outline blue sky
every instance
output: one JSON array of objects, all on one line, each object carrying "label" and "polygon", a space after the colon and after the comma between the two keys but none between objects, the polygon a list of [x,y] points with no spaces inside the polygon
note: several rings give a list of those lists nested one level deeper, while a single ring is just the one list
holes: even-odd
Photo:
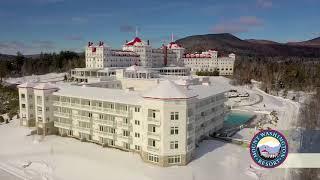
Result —
[{"label": "blue sky", "polygon": [[280,42],[295,41],[302,41],[320,36],[320,0],[196,0],[192,1],[178,0],[119,0],[115,1],[97,0],[0,0],[0,53],[14,54],[18,51],[27,54],[65,50],[82,51],[88,40],[95,42],[101,40],[114,48],[120,48],[125,41],[132,39],[135,35],[135,27],[139,27],[139,36],[145,39],[149,39],[155,47],[168,42],[171,33],[174,33],[176,39],[190,35],[229,32],[243,39],[266,39]]}]

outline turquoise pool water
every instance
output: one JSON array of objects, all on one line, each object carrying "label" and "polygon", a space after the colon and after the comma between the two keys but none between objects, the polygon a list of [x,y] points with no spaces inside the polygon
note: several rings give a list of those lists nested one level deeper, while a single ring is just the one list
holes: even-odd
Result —
[{"label": "turquoise pool water", "polygon": [[229,113],[225,118],[224,123],[225,128],[226,127],[232,127],[239,126],[246,123],[249,120],[253,117],[253,115],[248,113],[234,112]]}]

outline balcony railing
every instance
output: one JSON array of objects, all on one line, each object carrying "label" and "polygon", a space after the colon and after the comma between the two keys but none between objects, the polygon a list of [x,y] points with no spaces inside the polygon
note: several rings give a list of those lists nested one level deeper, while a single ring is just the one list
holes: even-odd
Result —
[{"label": "balcony railing", "polygon": [[131,136],[125,136],[122,134],[117,134],[117,138],[119,138],[123,140],[127,141],[127,143],[132,144],[133,141]]},{"label": "balcony railing", "polygon": [[160,133],[156,132],[147,132],[147,135],[155,139],[160,140]]},{"label": "balcony railing", "polygon": [[70,118],[70,114],[68,113],[58,112],[54,112],[54,116],[65,118]]},{"label": "balcony railing", "polygon": [[116,122],[114,121],[101,119],[95,118],[93,118],[93,120],[95,123],[99,123],[99,124],[111,126],[115,127],[116,126]]},{"label": "balcony railing", "polygon": [[91,134],[92,130],[91,128],[83,127],[81,127],[77,125],[76,127],[78,130],[88,134]]},{"label": "balcony railing", "polygon": [[106,138],[116,139],[114,138],[116,138],[116,134],[108,132],[96,130],[94,130],[94,132]]},{"label": "balcony railing", "polygon": [[80,121],[78,120],[82,121],[89,122],[91,121],[91,117],[84,116],[78,115],[72,115],[72,119]]},{"label": "balcony railing", "polygon": [[148,122],[149,122],[159,126],[160,124],[160,119],[151,117],[149,117],[147,118]]},{"label": "balcony railing", "polygon": [[55,121],[54,124],[54,126],[60,128],[71,129],[72,128],[72,124],[59,122]]},{"label": "balcony railing", "polygon": [[159,147],[149,146],[147,146],[147,149],[148,151],[157,152],[159,151]]}]

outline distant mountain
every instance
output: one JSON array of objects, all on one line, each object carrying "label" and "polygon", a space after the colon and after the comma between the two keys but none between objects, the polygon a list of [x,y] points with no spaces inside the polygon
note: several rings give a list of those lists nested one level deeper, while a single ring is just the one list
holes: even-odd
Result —
[{"label": "distant mountain", "polygon": [[198,35],[190,36],[177,40],[176,43],[180,44],[186,48],[186,52],[198,52],[207,50],[212,49],[219,51],[219,55],[224,55],[232,52],[238,55],[253,56],[275,56],[294,57],[292,56],[301,57],[320,57],[320,47],[312,46],[304,46],[292,44],[283,44],[270,41],[266,40],[243,40],[233,35],[226,33],[221,34],[214,34]]},{"label": "distant mountain", "polygon": [[305,46],[320,47],[320,37],[316,38],[306,41],[298,42],[290,42],[286,44],[290,45],[294,45]]},{"label": "distant mountain", "polygon": [[266,40],[251,39],[247,39],[245,40],[252,43],[265,44],[281,44],[279,43],[274,41]]},{"label": "distant mountain", "polygon": [[16,56],[12,55],[2,54],[0,54],[0,60],[11,60],[15,59]]}]

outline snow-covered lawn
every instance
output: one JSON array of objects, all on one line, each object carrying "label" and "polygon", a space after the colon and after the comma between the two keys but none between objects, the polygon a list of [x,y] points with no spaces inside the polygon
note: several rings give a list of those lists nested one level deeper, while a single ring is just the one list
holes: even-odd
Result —
[{"label": "snow-covered lawn", "polygon": [[16,78],[8,78],[4,81],[7,83],[12,84],[21,84],[27,82],[54,82],[61,81],[63,80],[66,73],[48,73],[50,74],[39,75],[35,75],[27,76]]},{"label": "snow-covered lawn", "polygon": [[[7,124],[0,125],[1,148],[0,151],[0,173],[4,171],[9,172],[17,177],[24,177],[28,179],[43,180],[41,179],[56,180],[84,180],[115,179],[119,180],[124,179],[133,180],[131,179],[174,180],[178,179],[189,180],[228,179],[246,180],[257,179],[257,174],[263,173],[264,179],[271,179],[269,171],[257,168],[251,160],[248,149],[244,147],[211,140],[204,141],[196,151],[196,158],[186,166],[172,167],[164,168],[148,164],[143,162],[138,154],[130,153],[114,149],[106,148],[90,143],[86,143],[70,138],[66,138],[52,135],[43,138],[40,136],[26,136],[30,131],[30,129],[19,126],[18,120],[14,120]],[[252,168],[249,168],[251,164]]]}]

